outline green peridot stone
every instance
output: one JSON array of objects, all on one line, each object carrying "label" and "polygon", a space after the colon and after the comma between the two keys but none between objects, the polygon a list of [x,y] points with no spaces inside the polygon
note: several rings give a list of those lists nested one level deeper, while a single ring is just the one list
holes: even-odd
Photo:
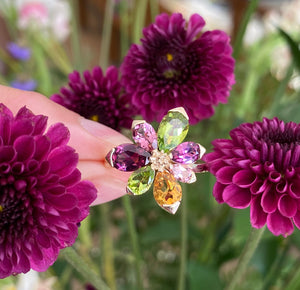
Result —
[{"label": "green peridot stone", "polygon": [[146,166],[139,169],[132,173],[128,180],[127,188],[127,192],[130,194],[136,195],[140,195],[148,191],[150,188],[153,182],[155,176],[155,172],[150,166]]},{"label": "green peridot stone", "polygon": [[159,150],[163,150],[164,152],[168,152],[174,148],[182,142],[186,136],[188,131],[189,126],[189,122],[187,118],[181,113],[177,111],[169,111],[167,115],[163,118],[160,124],[157,132],[158,138],[158,144]]}]

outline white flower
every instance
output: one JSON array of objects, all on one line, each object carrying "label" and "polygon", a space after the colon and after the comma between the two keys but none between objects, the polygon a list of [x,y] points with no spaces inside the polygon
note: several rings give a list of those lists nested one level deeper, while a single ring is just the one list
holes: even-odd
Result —
[{"label": "white flower", "polygon": [[68,36],[70,32],[70,28],[71,10],[68,1],[64,0],[16,0],[15,3],[18,14],[18,25],[19,29],[24,30],[31,29],[38,30],[46,36],[55,38],[60,41],[64,41]]},{"label": "white flower", "polygon": [[53,290],[54,288],[54,284],[56,280],[56,277],[52,277],[45,279],[40,279],[38,272],[34,271],[35,270],[31,270],[25,274],[19,274],[18,278],[19,277],[17,285],[17,290]]}]

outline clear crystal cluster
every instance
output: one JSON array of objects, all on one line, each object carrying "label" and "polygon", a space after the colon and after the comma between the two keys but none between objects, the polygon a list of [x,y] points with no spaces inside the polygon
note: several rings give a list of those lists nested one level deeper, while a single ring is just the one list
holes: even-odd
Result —
[{"label": "clear crystal cluster", "polygon": [[106,159],[111,166],[121,171],[134,171],[129,178],[127,188],[128,193],[134,195],[140,195],[148,191],[153,183],[153,191],[154,197],[159,206],[170,213],[174,214],[177,210],[180,204],[182,196],[182,190],[178,181],[185,183],[191,183],[196,181],[195,172],[203,172],[202,168],[199,163],[195,163],[202,157],[205,152],[205,148],[199,144],[192,142],[187,142],[181,143],[187,135],[189,125],[188,116],[183,108],[179,107],[169,111],[162,120],[156,133],[153,127],[148,123],[144,121],[134,121],[132,128],[134,144],[122,144],[114,148],[107,154]]},{"label": "clear crystal cluster", "polygon": [[171,162],[171,159],[169,155],[163,151],[159,151],[156,149],[152,151],[152,154],[150,158],[151,165],[150,165],[153,170],[156,170],[162,172],[166,170],[169,170]]}]

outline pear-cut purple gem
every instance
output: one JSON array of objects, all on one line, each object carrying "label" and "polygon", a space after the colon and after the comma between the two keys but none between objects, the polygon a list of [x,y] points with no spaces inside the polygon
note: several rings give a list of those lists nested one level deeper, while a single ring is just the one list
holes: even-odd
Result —
[{"label": "pear-cut purple gem", "polygon": [[124,171],[134,171],[148,164],[151,154],[139,146],[135,144],[122,144],[112,149],[114,150],[110,151],[106,157],[107,161],[114,167],[119,170]]},{"label": "pear-cut purple gem", "polygon": [[140,123],[133,127],[132,131],[133,133],[133,138],[136,144],[137,144],[143,148],[148,151],[152,151],[153,149],[157,149],[157,135],[154,129],[151,124],[144,122],[145,123]]},{"label": "pear-cut purple gem", "polygon": [[194,142],[186,142],[179,144],[177,147],[172,150],[172,160],[179,163],[186,164],[193,163],[197,161],[200,157],[200,148],[198,144]]}]

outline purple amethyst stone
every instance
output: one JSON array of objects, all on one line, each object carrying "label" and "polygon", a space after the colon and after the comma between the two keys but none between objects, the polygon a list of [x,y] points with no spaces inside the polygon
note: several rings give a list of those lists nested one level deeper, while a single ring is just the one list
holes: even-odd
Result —
[{"label": "purple amethyst stone", "polygon": [[172,150],[172,160],[179,163],[186,164],[193,163],[197,161],[200,157],[200,148],[198,144],[194,142],[186,142],[179,144],[177,147]]},{"label": "purple amethyst stone", "polygon": [[148,164],[151,154],[139,146],[135,144],[122,144],[116,147],[115,147],[113,151],[109,152],[106,158],[111,165],[117,169],[121,171],[134,171]]}]

